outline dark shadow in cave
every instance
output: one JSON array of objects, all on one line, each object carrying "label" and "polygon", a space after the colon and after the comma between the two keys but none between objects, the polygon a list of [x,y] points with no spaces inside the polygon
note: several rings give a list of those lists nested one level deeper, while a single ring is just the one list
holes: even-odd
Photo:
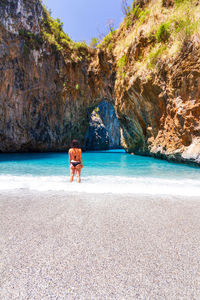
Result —
[{"label": "dark shadow in cave", "polygon": [[84,150],[102,150],[117,149],[121,149],[121,132],[119,122],[116,115],[115,110],[112,104],[105,100],[103,100],[95,107],[90,116],[89,126],[85,137],[84,146]]}]

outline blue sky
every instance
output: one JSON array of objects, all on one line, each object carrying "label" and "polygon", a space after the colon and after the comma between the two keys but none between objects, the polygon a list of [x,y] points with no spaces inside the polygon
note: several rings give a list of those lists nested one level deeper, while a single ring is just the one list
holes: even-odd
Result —
[{"label": "blue sky", "polygon": [[[124,17],[122,11],[121,6],[122,0],[42,0],[46,7],[52,11],[52,18],[60,18],[64,25],[64,30],[70,37],[74,41],[86,41],[88,44],[92,37],[98,37],[102,34],[107,34],[108,32],[106,25],[109,19],[113,19],[116,28],[118,28],[120,24]],[[131,0],[128,0],[128,4],[132,2]]]}]

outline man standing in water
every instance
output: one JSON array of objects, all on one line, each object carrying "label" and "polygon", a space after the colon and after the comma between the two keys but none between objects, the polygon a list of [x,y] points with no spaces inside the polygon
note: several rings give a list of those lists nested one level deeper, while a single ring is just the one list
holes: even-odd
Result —
[{"label": "man standing in water", "polygon": [[69,158],[70,176],[70,182],[73,182],[73,180],[75,172],[76,170],[77,182],[80,183],[81,181],[81,176],[80,178],[81,172],[81,170],[83,166],[82,159],[82,152],[80,148],[77,140],[73,140],[71,144],[71,149],[70,147],[68,154],[69,154]]}]

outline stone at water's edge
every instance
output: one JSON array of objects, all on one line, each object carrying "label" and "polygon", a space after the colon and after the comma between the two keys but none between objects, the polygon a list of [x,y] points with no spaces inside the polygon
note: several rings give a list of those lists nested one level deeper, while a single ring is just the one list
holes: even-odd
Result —
[{"label": "stone at water's edge", "polygon": [[86,135],[85,140],[84,146],[85,150],[101,150],[114,149],[121,148],[121,138],[119,122],[116,116],[116,114],[112,104],[111,104],[106,101],[102,101],[92,113],[90,119],[89,127]]}]

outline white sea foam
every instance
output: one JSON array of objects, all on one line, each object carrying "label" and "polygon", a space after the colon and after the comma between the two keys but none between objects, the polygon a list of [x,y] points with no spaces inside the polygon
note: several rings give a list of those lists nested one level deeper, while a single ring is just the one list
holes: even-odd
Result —
[{"label": "white sea foam", "polygon": [[6,190],[25,189],[40,191],[64,191],[68,192],[91,193],[95,193],[100,194],[104,193],[123,194],[139,194],[162,195],[199,196],[200,198],[200,180],[186,179],[180,179],[182,180],[160,178],[144,177],[137,177],[133,178],[120,176],[93,176],[83,177],[81,185],[75,182],[69,184],[69,177],[65,176],[29,176],[31,175],[24,176],[0,175],[0,191]]}]

